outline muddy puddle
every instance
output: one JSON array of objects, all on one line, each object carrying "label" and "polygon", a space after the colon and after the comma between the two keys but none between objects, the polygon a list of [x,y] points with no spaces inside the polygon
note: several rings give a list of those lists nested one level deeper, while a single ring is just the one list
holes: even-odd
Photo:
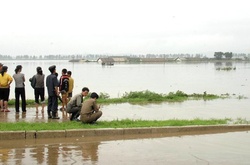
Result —
[{"label": "muddy puddle", "polygon": [[93,164],[97,165],[122,164],[141,164],[145,165],[150,164],[209,164],[230,165],[249,164],[250,160],[250,152],[249,148],[250,144],[250,134],[246,131],[241,132],[216,133],[181,135],[182,134],[168,135],[161,134],[159,135],[150,135],[118,136],[92,137],[53,139],[20,140],[2,141],[0,143],[0,164],[16,165],[31,164],[39,164],[43,165],[48,164],[59,164],[63,165],[74,164]]}]

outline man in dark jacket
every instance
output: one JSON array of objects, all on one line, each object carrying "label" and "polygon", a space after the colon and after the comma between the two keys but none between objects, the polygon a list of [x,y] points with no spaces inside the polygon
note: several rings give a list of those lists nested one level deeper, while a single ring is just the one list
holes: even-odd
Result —
[{"label": "man in dark jacket", "polygon": [[58,115],[57,117],[58,105],[58,100],[59,92],[58,87],[59,85],[58,80],[56,74],[56,67],[57,66],[53,65],[49,67],[49,72],[50,70],[51,74],[47,76],[46,80],[46,84],[48,95],[48,104],[47,108],[48,118],[57,119],[59,119]]}]

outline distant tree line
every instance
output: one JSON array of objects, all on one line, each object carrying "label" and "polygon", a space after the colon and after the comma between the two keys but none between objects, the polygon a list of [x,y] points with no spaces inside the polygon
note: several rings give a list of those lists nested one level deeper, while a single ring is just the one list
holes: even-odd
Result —
[{"label": "distant tree line", "polygon": [[222,59],[223,57],[223,56],[227,59],[231,59],[233,57],[233,53],[231,52],[224,52],[226,53],[220,52],[215,52],[214,55],[215,58],[218,59]]},{"label": "distant tree line", "polygon": [[[141,54],[133,55],[135,54],[123,55],[124,56],[119,55],[101,54],[89,54],[85,55],[81,54],[67,55],[22,55],[13,56],[7,55],[1,55],[0,53],[0,60],[65,60],[80,59],[93,60],[97,60],[98,58],[115,57],[121,57],[140,58],[182,58],[199,59],[203,59],[207,58],[207,57],[201,54],[189,54],[185,53],[187,54]],[[234,54],[231,52],[215,52],[214,55],[214,59],[232,59],[232,57],[237,58],[239,58],[250,59],[250,54],[246,54],[242,53],[238,54]]]}]

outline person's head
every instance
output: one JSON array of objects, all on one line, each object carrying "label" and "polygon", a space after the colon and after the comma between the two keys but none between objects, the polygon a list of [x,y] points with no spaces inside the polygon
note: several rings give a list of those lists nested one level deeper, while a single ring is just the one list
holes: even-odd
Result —
[{"label": "person's head", "polygon": [[49,71],[52,73],[55,73],[56,69],[56,67],[57,66],[53,65],[49,67]]},{"label": "person's head", "polygon": [[3,66],[2,62],[1,64],[0,62],[0,72]]},{"label": "person's head", "polygon": [[2,77],[6,71],[7,73],[8,67],[7,66],[3,66],[1,72]]},{"label": "person's head", "polygon": [[39,65],[36,69],[37,70],[37,74],[38,74],[42,75],[43,73],[42,69]]},{"label": "person's head", "polygon": [[22,68],[22,66],[21,65],[17,65],[15,69],[15,73],[21,72]]},{"label": "person's head", "polygon": [[87,87],[83,87],[85,88],[82,88],[82,94],[83,96],[87,96],[89,92],[89,89]]},{"label": "person's head", "polygon": [[67,73],[67,69],[63,68],[65,69],[62,69],[62,75],[66,75]]},{"label": "person's head", "polygon": [[71,71],[67,71],[67,74],[70,78],[72,74],[72,72]]},{"label": "person's head", "polygon": [[92,99],[98,99],[99,97],[99,95],[97,93],[93,92],[92,92],[90,96]]}]

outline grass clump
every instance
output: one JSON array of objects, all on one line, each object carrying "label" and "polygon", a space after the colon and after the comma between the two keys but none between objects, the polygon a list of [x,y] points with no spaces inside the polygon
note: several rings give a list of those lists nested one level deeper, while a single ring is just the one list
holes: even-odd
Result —
[{"label": "grass clump", "polygon": [[132,103],[144,103],[161,102],[165,102],[163,101],[170,102],[178,102],[193,99],[202,99],[207,100],[211,99],[226,98],[223,96],[224,97],[220,96],[211,94],[207,94],[205,91],[203,94],[191,94],[189,95],[181,91],[171,92],[167,94],[161,94],[149,91],[150,90],[146,90],[144,91],[136,91],[127,93],[127,92],[120,98],[114,98],[104,97],[100,97],[98,100],[99,103],[123,103],[127,102]]},{"label": "grass clump", "polygon": [[146,127],[153,127],[174,126],[178,126],[199,125],[212,125],[227,124],[229,120],[230,119],[215,119],[203,120],[199,119],[187,120],[178,120],[176,119],[159,121],[157,120],[138,120],[122,119],[124,120],[103,121],[99,121],[98,124],[94,125],[88,124],[83,124],[80,122],[74,122],[70,121],[62,122],[46,122],[48,123],[40,122],[7,122],[9,123],[4,122],[0,123],[0,131],[21,131],[19,130],[26,131],[33,130],[37,131],[46,130],[56,130],[77,129],[83,129],[104,128],[125,128]]}]

